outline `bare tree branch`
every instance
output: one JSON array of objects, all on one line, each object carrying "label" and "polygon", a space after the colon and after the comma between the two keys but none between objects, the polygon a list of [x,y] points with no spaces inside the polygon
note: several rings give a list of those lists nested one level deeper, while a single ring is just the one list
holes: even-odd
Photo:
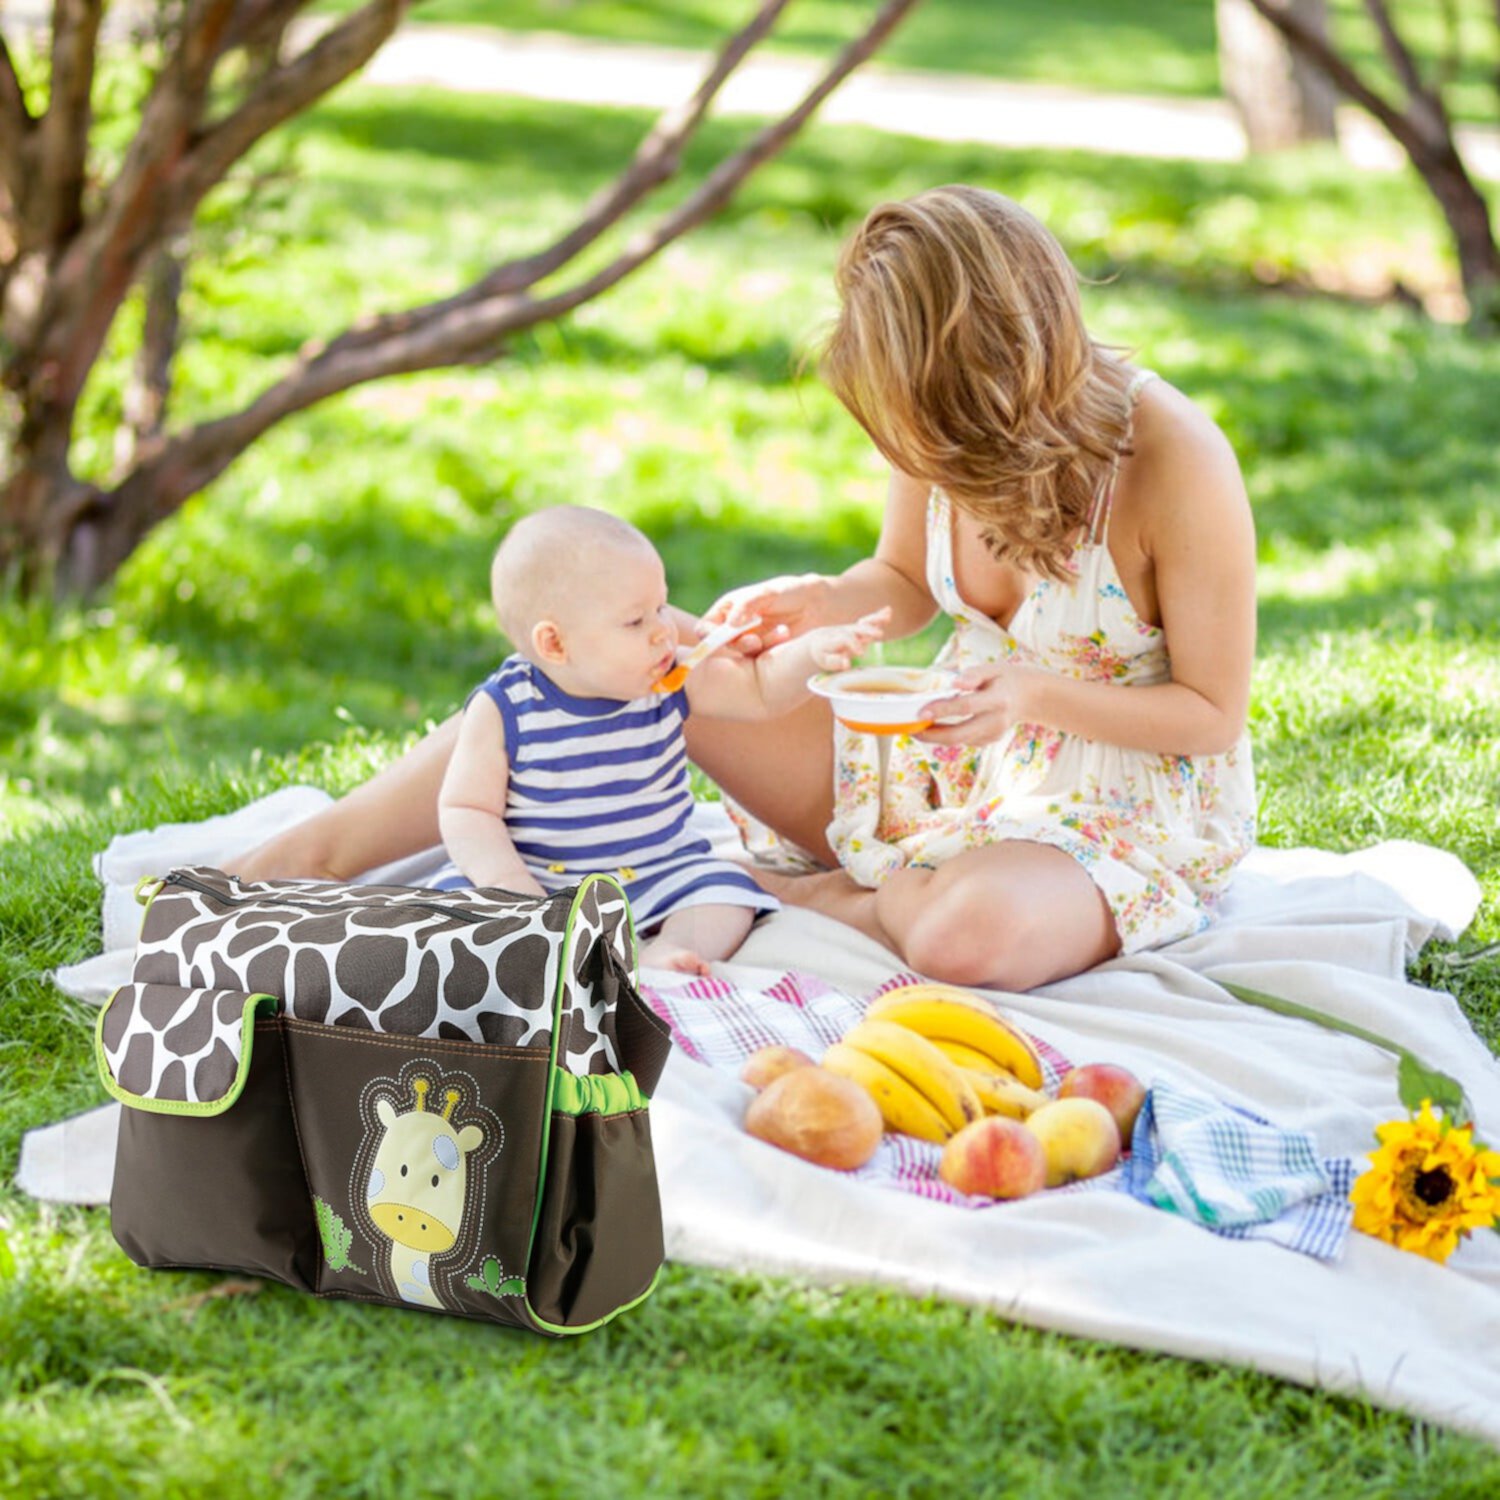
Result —
[{"label": "bare tree branch", "polygon": [[226,51],[241,47],[256,49],[264,47],[270,41],[277,41],[293,18],[310,4],[312,0],[242,0],[225,36],[224,47]]},{"label": "bare tree branch", "polygon": [[25,190],[24,150],[35,124],[27,108],[19,77],[4,38],[0,35],[0,189],[8,199],[11,213],[19,211]]},{"label": "bare tree branch", "polygon": [[169,242],[160,246],[147,261],[144,277],[145,311],[142,335],[132,378],[123,398],[122,422],[116,433],[116,472],[124,473],[144,447],[159,436],[164,426],[180,323],[180,303],[184,280],[185,254],[179,244]]},{"label": "bare tree branch", "polygon": [[573,286],[541,300],[516,292],[473,303],[441,302],[442,315],[432,317],[424,306],[385,321],[387,333],[372,344],[362,330],[352,330],[324,346],[308,348],[288,371],[239,412],[205,422],[144,452],[136,471],[111,493],[90,492],[72,500],[73,518],[86,511],[142,503],[148,495],[158,517],[171,513],[190,495],[217,477],[242,452],[275,423],[332,395],[385,376],[472,362],[485,357],[514,333],[563,314],[601,294],[724,205],[750,173],[781,149],[844,78],[879,47],[917,0],[887,0],[865,33],[850,43],[792,112],[759,131],[743,149],[725,159],[689,198],[634,240],[607,267]]},{"label": "bare tree branch", "polygon": [[1430,144],[1418,131],[1410,116],[1375,90],[1326,38],[1296,16],[1283,0],[1250,0],[1251,4],[1307,55],[1332,81],[1340,90],[1375,116],[1409,153],[1430,150]]},{"label": "bare tree branch", "polygon": [[1399,33],[1385,0],[1364,0],[1365,8],[1375,25],[1383,51],[1411,100],[1425,100],[1433,97],[1433,92],[1422,76],[1415,57]]},{"label": "bare tree branch", "polygon": [[186,215],[265,134],[304,109],[363,67],[396,28],[411,0],[372,0],[292,60],[267,72],[237,109],[191,141],[175,189],[175,214]]},{"label": "bare tree branch", "polygon": [[181,25],[177,49],[165,60],[142,110],[140,124],[89,234],[81,239],[76,255],[92,259],[99,256],[127,223],[152,217],[145,211],[150,198],[160,194],[205,106],[210,79],[235,12],[235,0],[193,0]]},{"label": "bare tree branch", "polygon": [[1252,4],[1339,87],[1376,117],[1404,149],[1441,208],[1454,240],[1463,287],[1470,306],[1470,324],[1476,331],[1493,332],[1500,328],[1500,247],[1496,244],[1487,197],[1475,186],[1456,143],[1453,128],[1440,91],[1425,87],[1381,0],[1365,0],[1381,28],[1388,55],[1410,91],[1407,108],[1401,110],[1374,90],[1331,44],[1302,23],[1283,0],[1249,0]]},{"label": "bare tree branch", "polygon": [[38,123],[31,149],[35,155],[30,174],[35,187],[27,206],[26,242],[56,249],[75,231],[82,219],[82,202],[91,115],[91,98],[97,37],[103,9],[102,0],[54,0],[52,28],[50,94],[47,110]]},{"label": "bare tree branch", "polygon": [[523,291],[571,261],[659,185],[677,173],[684,147],[696,132],[722,86],[752,48],[770,31],[789,0],[766,0],[748,24],[725,44],[690,99],[664,112],[640,144],[632,162],[585,206],[578,223],[542,251],[500,264],[476,282],[452,296],[415,308],[371,318],[339,338],[342,350],[376,345],[392,335],[409,336],[416,328],[483,301]]},{"label": "bare tree branch", "polygon": [[571,260],[659,184],[669,179],[679,168],[683,148],[697,130],[721,88],[749,52],[773,27],[789,0],[766,0],[747,26],[724,46],[691,98],[663,114],[642,141],[631,163],[613,182],[586,205],[579,223],[542,252],[504,264],[453,300],[459,306],[532,286]]},{"label": "bare tree branch", "polygon": [[98,212],[75,234],[57,261],[35,321],[41,337],[26,362],[47,381],[48,399],[67,404],[76,399],[118,309],[147,252],[163,231],[163,201],[187,137],[205,107],[208,88],[237,0],[190,0],[178,34],[178,45],[165,62],[146,100],[135,136]]}]

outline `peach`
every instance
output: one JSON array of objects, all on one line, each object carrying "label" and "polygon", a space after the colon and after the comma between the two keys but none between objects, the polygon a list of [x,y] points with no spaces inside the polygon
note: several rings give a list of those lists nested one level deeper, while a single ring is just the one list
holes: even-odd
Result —
[{"label": "peach", "polygon": [[1121,1066],[1105,1063],[1092,1063],[1072,1070],[1062,1079],[1057,1098],[1092,1098],[1106,1107],[1115,1120],[1123,1147],[1130,1142],[1136,1119],[1145,1101],[1147,1089],[1134,1074]]},{"label": "peach", "polygon": [[1047,1165],[1046,1186],[1055,1187],[1080,1179],[1097,1176],[1110,1169],[1119,1158],[1121,1147],[1119,1130],[1110,1111],[1096,1100],[1087,1098],[1055,1099],[1033,1112],[1023,1124],[1042,1143]]},{"label": "peach", "polygon": [[783,1045],[763,1047],[748,1057],[740,1073],[741,1080],[757,1090],[762,1090],[777,1078],[795,1069],[814,1065],[814,1059],[800,1049]]},{"label": "peach", "polygon": [[880,1110],[868,1093],[856,1083],[816,1066],[793,1069],[771,1082],[753,1099],[745,1116],[745,1129],[753,1136],[818,1165],[847,1171],[862,1166],[875,1153],[885,1128]]},{"label": "peach", "polygon": [[1022,1122],[999,1116],[989,1116],[966,1125],[950,1139],[943,1150],[939,1170],[942,1179],[961,1192],[1003,1199],[1023,1198],[1045,1186],[1048,1165],[1042,1143]]}]

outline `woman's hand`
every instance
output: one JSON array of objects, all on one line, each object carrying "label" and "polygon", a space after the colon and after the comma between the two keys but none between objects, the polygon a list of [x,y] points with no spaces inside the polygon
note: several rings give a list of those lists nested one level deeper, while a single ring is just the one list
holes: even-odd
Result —
[{"label": "woman's hand", "polygon": [[996,741],[1018,722],[1027,722],[1031,716],[1029,689],[1042,674],[1033,669],[1005,663],[994,663],[965,668],[957,675],[950,695],[931,700],[922,711],[924,718],[930,714],[934,720],[961,717],[962,722],[946,725],[936,722],[928,729],[912,737],[926,744],[979,746]]},{"label": "woman's hand", "polygon": [[702,625],[706,630],[735,616],[758,616],[762,624],[755,630],[737,638],[729,648],[751,658],[769,647],[818,627],[823,622],[823,607],[830,581],[824,575],[810,574],[777,577],[730,591],[719,598],[702,616]]}]

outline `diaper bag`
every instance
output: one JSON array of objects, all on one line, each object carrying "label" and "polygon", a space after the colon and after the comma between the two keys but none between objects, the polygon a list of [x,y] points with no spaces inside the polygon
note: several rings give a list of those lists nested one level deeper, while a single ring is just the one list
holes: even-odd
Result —
[{"label": "diaper bag", "polygon": [[184,868],[142,885],[146,910],[131,981],[116,991],[99,1016],[95,1050],[104,1087],[123,1104],[111,1206],[112,1231],[128,1257],[144,1267],[209,1267],[270,1278],[321,1296],[421,1307],[565,1336],[600,1325],[650,1293],[663,1260],[662,1226],[647,1106],[670,1049],[668,1029],[634,989],[635,940],[624,890],[603,874],[541,899],[491,889],[450,891],[298,881],[245,882],[212,868]]}]

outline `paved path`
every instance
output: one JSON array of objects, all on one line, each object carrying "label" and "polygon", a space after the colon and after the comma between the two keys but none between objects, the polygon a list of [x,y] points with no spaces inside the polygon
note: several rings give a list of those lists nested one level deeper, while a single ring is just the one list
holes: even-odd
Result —
[{"label": "paved path", "polygon": [[[1011,148],[1045,147],[1173,159],[1232,161],[1247,155],[1243,130],[1225,101],[1111,94],[939,72],[889,69],[877,62],[858,69],[823,106],[818,118],[829,123],[856,124],[934,140],[971,142]],[[689,96],[710,59],[707,52],[536,33],[409,22],[400,27],[360,77],[376,86],[435,85],[465,92],[492,93],[563,102],[661,108]],[[717,114],[765,116],[785,111],[798,100],[819,72],[818,61],[754,53],[725,86],[716,105]],[[1404,165],[1405,156],[1379,125],[1357,107],[1345,106],[1338,115],[1339,141],[1352,166],[1389,171]],[[1461,127],[1459,140],[1472,173],[1500,181],[1500,129]],[[34,30],[46,26],[51,0],[0,0],[0,19]],[[106,13],[106,28],[118,35],[128,27],[131,11],[149,0],[117,0]],[[332,24],[331,17],[301,22],[304,35]]]},{"label": "paved path", "polygon": [[[1057,86],[1009,82],[948,73],[891,69],[876,62],[858,69],[822,107],[819,118],[828,123],[858,124],[935,140],[976,142],[998,146],[1066,148],[1162,158],[1219,161],[1242,159],[1247,153],[1244,135],[1231,107],[1224,101],[1094,93]],[[457,90],[580,103],[662,108],[688,96],[710,60],[707,52],[600,41],[549,34],[409,23],[398,30],[362,75],[365,82],[381,85],[435,84]],[[818,62],[754,53],[724,87],[715,111],[729,116],[782,113],[798,100],[820,71]],[[1348,106],[1339,112],[1340,143],[1352,165],[1384,171],[1405,165],[1405,156],[1380,126],[1361,110]],[[1467,126],[1459,138],[1471,171],[1500,181],[1500,131]]]}]

